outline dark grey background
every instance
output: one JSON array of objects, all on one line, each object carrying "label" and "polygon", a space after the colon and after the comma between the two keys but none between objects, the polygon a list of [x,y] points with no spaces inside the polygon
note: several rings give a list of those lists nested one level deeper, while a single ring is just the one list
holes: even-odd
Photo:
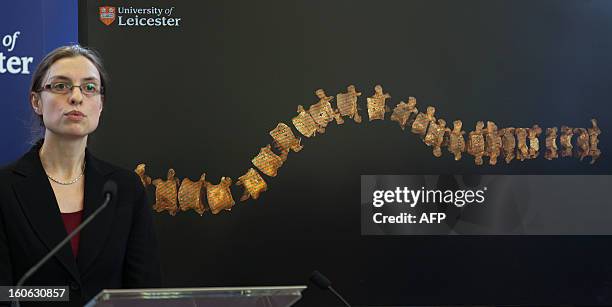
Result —
[{"label": "dark grey background", "polygon": [[[612,241],[608,236],[592,237],[361,237],[360,232],[360,174],[609,174],[612,169],[608,158],[612,69],[612,2],[604,1],[279,1],[81,1],[81,41],[100,50],[112,77],[101,125],[91,140],[91,148],[101,157],[130,169],[145,161],[151,177],[164,177],[168,168],[173,167],[180,178],[197,179],[203,171],[216,184],[221,176],[240,177],[250,166],[250,159],[271,140],[268,133],[279,121],[289,124],[298,104],[308,106],[317,101],[313,91],[322,87],[332,96],[354,83],[362,93],[361,114],[367,119],[364,97],[372,94],[374,85],[381,84],[392,96],[390,107],[414,95],[422,111],[428,105],[437,106],[438,116],[447,120],[462,119],[468,132],[477,120],[493,120],[500,126],[588,126],[591,116],[600,120],[602,159],[594,165],[572,159],[536,160],[476,168],[469,156],[456,163],[448,152],[438,159],[416,137],[388,120],[354,124],[349,120],[342,126],[332,125],[325,134],[303,141],[303,152],[292,153],[276,178],[266,178],[270,189],[258,200],[239,203],[231,213],[200,216],[192,212],[172,216],[155,214],[167,286],[271,285],[303,283],[314,268],[326,273],[349,300],[357,304],[612,304]],[[181,28],[129,28],[103,25],[98,19],[98,5],[175,7],[175,16],[183,18]],[[303,305],[338,304],[327,294],[307,289]]]}]

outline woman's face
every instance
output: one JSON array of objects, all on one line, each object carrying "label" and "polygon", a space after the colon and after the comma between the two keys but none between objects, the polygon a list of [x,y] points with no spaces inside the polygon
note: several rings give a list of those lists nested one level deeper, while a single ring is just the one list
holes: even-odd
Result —
[{"label": "woman's face", "polygon": [[[83,91],[88,84],[95,83],[99,87],[101,83],[99,72],[93,63],[84,56],[62,58],[51,65],[42,83],[43,89],[46,85],[62,83],[66,85],[74,85],[74,87],[66,93],[56,93],[48,88],[38,93],[33,93],[31,100],[33,108],[37,114],[42,115],[44,124],[47,131],[63,137],[84,137],[91,133],[97,128],[103,105],[103,98],[101,94],[86,95]],[[81,85],[82,90],[76,86]]]}]

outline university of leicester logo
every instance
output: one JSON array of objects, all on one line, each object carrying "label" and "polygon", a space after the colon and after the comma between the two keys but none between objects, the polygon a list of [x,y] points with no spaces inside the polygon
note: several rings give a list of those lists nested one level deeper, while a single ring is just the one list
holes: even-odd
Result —
[{"label": "university of leicester logo", "polygon": [[108,26],[114,22],[116,17],[116,8],[111,6],[101,6],[103,7],[99,7],[99,18],[101,22]]}]

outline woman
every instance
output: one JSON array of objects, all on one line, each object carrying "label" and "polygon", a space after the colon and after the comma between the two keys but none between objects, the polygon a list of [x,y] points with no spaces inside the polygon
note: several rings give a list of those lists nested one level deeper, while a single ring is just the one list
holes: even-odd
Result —
[{"label": "woman", "polygon": [[102,187],[107,180],[114,180],[118,186],[117,200],[111,203],[60,251],[29,278],[25,285],[40,286],[51,285],[68,286],[70,290],[70,305],[81,306],[103,289],[159,287],[161,278],[158,254],[151,213],[143,186],[135,173],[115,166],[94,157],[87,148],[88,136],[97,128],[104,104],[104,96],[107,77],[100,59],[92,50],[76,45],[57,48],[44,58],[33,75],[30,93],[31,105],[44,130],[44,138],[36,143],[29,152],[14,163],[0,170],[0,285],[13,285],[36,263],[103,203]]}]

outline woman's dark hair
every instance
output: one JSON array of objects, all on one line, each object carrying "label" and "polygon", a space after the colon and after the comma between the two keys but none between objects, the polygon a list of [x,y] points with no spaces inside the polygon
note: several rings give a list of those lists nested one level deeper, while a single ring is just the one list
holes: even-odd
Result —
[{"label": "woman's dark hair", "polygon": [[[75,44],[73,45],[59,47],[49,53],[41,60],[32,76],[32,79],[28,96],[33,92],[39,93],[44,85],[42,83],[47,75],[49,68],[56,62],[61,59],[82,56],[92,62],[99,72],[101,85],[105,93],[107,90],[108,77],[100,56],[95,50]],[[44,123],[41,115],[39,115],[33,112],[34,116],[32,123],[32,143],[36,143],[41,138],[44,131]]]}]

